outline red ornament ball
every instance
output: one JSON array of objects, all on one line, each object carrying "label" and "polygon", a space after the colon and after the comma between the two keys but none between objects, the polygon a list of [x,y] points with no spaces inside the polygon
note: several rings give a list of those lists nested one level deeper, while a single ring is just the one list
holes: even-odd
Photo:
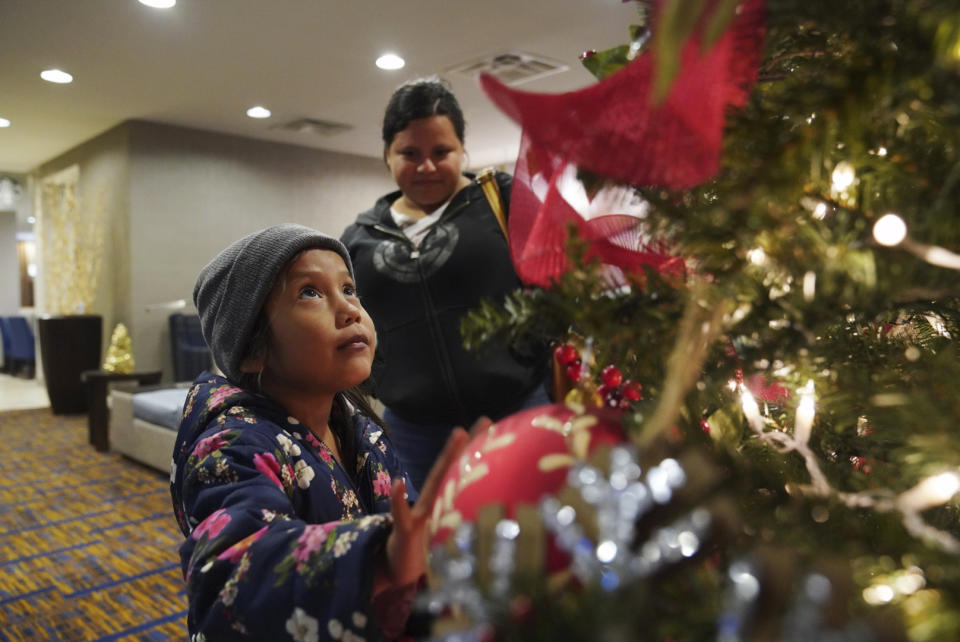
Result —
[{"label": "red ornament ball", "polygon": [[579,358],[573,363],[567,365],[566,370],[566,374],[569,379],[573,382],[579,382],[581,378],[581,364]]},{"label": "red ornament ball", "polygon": [[576,348],[570,344],[563,344],[557,346],[554,351],[554,355],[557,362],[561,365],[569,365],[579,360],[579,355]]},{"label": "red ornament ball", "polygon": [[[608,410],[575,408],[565,404],[550,404],[522,411],[497,422],[471,440],[460,459],[452,465],[443,479],[432,513],[430,527],[432,545],[443,544],[462,523],[474,523],[481,508],[490,505],[502,505],[505,518],[514,518],[517,506],[526,505],[535,507],[544,496],[556,493],[566,484],[568,470],[577,460],[586,458],[600,445],[622,444],[626,438],[620,423],[621,412]],[[549,541],[546,566],[548,572],[561,570],[570,560]]]},{"label": "red ornament ball", "polygon": [[611,364],[606,366],[601,373],[601,379],[604,385],[613,388],[619,387],[622,381],[622,374],[616,366]]},{"label": "red ornament ball", "polygon": [[642,391],[642,385],[638,382],[628,378],[623,384],[621,389],[624,399],[633,402],[638,401],[643,398]]}]

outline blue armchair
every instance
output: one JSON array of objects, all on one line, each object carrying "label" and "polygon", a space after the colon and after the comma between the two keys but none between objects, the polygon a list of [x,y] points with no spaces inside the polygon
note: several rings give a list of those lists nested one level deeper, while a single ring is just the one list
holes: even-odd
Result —
[{"label": "blue armchair", "polygon": [[0,372],[7,373],[12,373],[13,369],[13,360],[11,352],[12,348],[12,332],[5,317],[0,317],[0,346],[2,346],[3,356],[3,363]]},{"label": "blue armchair", "polygon": [[4,370],[9,373],[28,378],[33,378],[35,373],[35,336],[25,317],[19,316],[0,318],[0,331],[3,335],[4,365]]}]

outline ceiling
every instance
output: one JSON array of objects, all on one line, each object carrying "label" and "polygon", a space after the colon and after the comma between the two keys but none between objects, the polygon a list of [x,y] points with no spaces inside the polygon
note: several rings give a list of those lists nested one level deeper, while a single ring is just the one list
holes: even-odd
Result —
[{"label": "ceiling", "polygon": [[[510,52],[536,54],[568,66],[569,70],[522,84],[524,91],[557,92],[580,88],[594,81],[577,58],[585,49],[602,49],[626,42],[629,24],[637,19],[636,3],[619,0],[297,0],[179,0],[172,10],[151,9],[134,0],[0,0],[0,117],[10,120],[12,126],[0,129],[0,173],[22,174],[127,119],[141,119],[261,139],[377,157],[382,149],[378,131],[383,108],[392,90],[407,79],[437,73],[449,81],[467,117],[467,148],[473,166],[514,161],[520,131],[488,102],[472,77],[450,71],[454,66],[481,57]],[[331,121],[353,127],[333,134],[280,129],[276,126],[302,118]],[[406,58],[406,67],[395,72],[376,69],[373,60],[388,50]],[[40,71],[57,67],[75,76],[72,84],[59,85],[40,80]],[[247,108],[260,104],[272,110],[272,117],[258,121],[244,115]]]}]

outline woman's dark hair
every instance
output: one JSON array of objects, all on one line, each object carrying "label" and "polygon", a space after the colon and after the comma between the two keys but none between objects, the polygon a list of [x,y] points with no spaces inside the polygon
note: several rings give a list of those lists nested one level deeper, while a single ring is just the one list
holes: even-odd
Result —
[{"label": "woman's dark hair", "polygon": [[382,127],[382,134],[385,152],[397,134],[407,128],[411,121],[427,117],[445,115],[450,119],[456,134],[462,144],[464,140],[465,123],[462,111],[456,98],[444,82],[435,76],[409,81],[398,88],[391,97],[385,110]]}]

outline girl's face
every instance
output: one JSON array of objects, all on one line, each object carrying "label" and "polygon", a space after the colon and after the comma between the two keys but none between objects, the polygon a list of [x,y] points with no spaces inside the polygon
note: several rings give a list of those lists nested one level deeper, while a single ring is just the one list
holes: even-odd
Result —
[{"label": "girl's face", "polygon": [[262,363],[264,388],[304,393],[334,394],[361,383],[369,376],[376,346],[376,334],[372,320],[360,303],[352,278],[341,256],[335,251],[312,249],[300,254],[291,264],[268,296],[265,307],[270,329],[270,338]]},{"label": "girl's face", "polygon": [[465,159],[465,151],[448,116],[442,115],[413,120],[406,128],[395,135],[385,154],[385,160],[396,183],[406,198],[427,212],[432,211],[449,199],[458,187]]}]

